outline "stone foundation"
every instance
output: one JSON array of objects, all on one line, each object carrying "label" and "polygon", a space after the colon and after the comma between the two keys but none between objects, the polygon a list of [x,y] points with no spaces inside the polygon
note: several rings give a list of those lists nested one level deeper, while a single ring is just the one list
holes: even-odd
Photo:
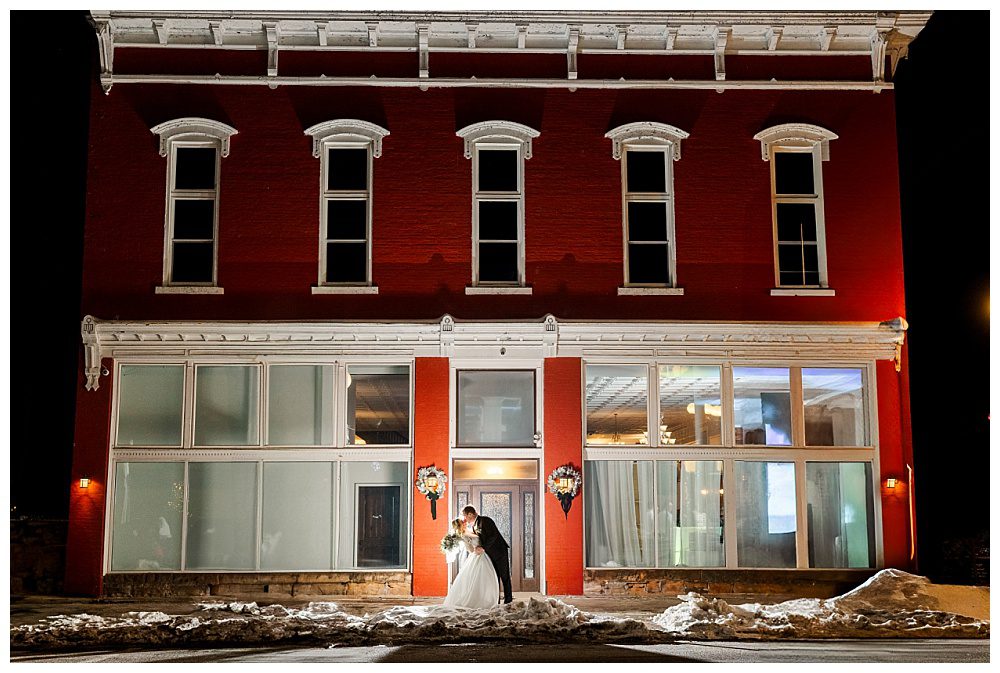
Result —
[{"label": "stone foundation", "polygon": [[240,596],[264,594],[283,597],[302,596],[410,596],[412,589],[412,574],[404,571],[374,572],[357,571],[353,572],[308,573],[115,573],[104,576],[103,595],[107,597],[223,596]]},{"label": "stone foundation", "polygon": [[751,593],[756,594],[777,595],[783,598],[828,598],[844,593],[862,583],[877,572],[873,569],[847,570],[737,570],[715,569],[602,569],[584,570],[584,594],[591,596],[637,596],[661,594],[675,595],[695,592],[710,595]]}]

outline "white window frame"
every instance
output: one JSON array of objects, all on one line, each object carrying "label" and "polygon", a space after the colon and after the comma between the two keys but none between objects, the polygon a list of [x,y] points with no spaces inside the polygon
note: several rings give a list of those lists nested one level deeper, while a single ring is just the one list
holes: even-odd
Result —
[{"label": "white window frame", "polygon": [[[876,367],[874,362],[795,360],[743,360],[698,357],[644,358],[598,357],[583,358],[581,367],[583,462],[586,482],[586,461],[698,461],[719,460],[723,462],[723,492],[736,494],[735,461],[794,463],[795,467],[796,517],[796,564],[794,568],[774,568],[780,570],[841,571],[847,568],[809,568],[806,467],[806,462],[855,462],[870,463],[874,505],[872,522],[875,532],[875,569],[884,567],[880,486],[880,451],[877,426]],[[647,445],[586,445],[586,368],[587,364],[648,365],[650,374],[647,416],[651,442]],[[721,366],[722,445],[675,445],[661,444],[658,431],[659,411],[659,367],[663,365],[695,365]],[[867,447],[832,447],[806,446],[801,375],[803,369],[842,368],[862,369],[863,379]],[[734,396],[732,371],[733,367],[786,367],[790,370],[793,446],[735,445],[734,416]],[[766,569],[739,565],[737,555],[736,522],[737,514],[735,497],[726,497],[723,502],[725,516],[724,531],[726,565],[715,569]],[[586,554],[587,519],[586,498],[584,504],[584,554]],[[662,569],[651,565],[648,569]]]},{"label": "white window frame", "polygon": [[[674,126],[656,122],[638,122],[620,126],[606,133],[605,137],[612,140],[612,157],[620,162],[622,202],[623,252],[623,285],[617,294],[683,294],[683,289],[678,286],[676,264],[675,197],[673,163],[681,158],[681,141],[689,137],[688,133]],[[662,244],[667,246],[669,283],[644,283],[632,282],[629,276],[629,247],[628,204],[633,202],[666,203],[665,241],[659,242],[644,242],[648,244]],[[663,154],[665,175],[665,192],[629,192],[627,180],[627,152],[659,152]]]},{"label": "white window frame", "polygon": [[[530,294],[531,290],[526,284],[525,271],[525,193],[524,162],[532,157],[532,140],[541,134],[537,131],[524,125],[508,121],[494,120],[470,125],[458,131],[456,135],[463,138],[465,158],[472,159],[472,257],[471,285],[465,289],[467,294],[499,294],[503,293]],[[517,280],[513,282],[505,281],[480,281],[479,246],[482,241],[479,235],[479,205],[483,202],[500,202],[504,201],[517,203]],[[517,191],[479,191],[479,150],[505,150],[517,152]]]},{"label": "white window frame", "polygon": [[[218,284],[219,210],[221,179],[221,159],[228,156],[231,137],[239,132],[226,124],[205,118],[188,117],[175,119],[153,127],[150,131],[160,137],[159,155],[167,158],[163,269],[162,284],[155,289],[157,294],[223,294],[223,289]],[[175,282],[172,277],[174,236],[173,229],[175,202],[179,200],[206,200],[210,198],[214,201],[213,226],[213,256],[211,281],[195,282]],[[174,188],[178,148],[215,148],[215,188],[210,190],[179,190]],[[205,242],[205,238],[196,242]]]},{"label": "white window frame", "polygon": [[[317,285],[312,288],[312,294],[378,294],[378,289],[372,279],[372,231],[374,160],[382,155],[382,139],[390,134],[388,130],[375,124],[355,119],[334,119],[313,126],[305,130],[304,134],[312,137],[312,155],[320,160],[319,216],[318,243],[319,247]],[[327,243],[357,243],[362,241],[354,239],[327,239],[326,217],[327,203],[334,200],[357,201],[366,201],[366,275],[364,281],[332,282],[327,280]],[[328,190],[329,151],[333,149],[365,149],[367,154],[366,190]]]},{"label": "white window frame", "polygon": [[[753,137],[761,143],[762,160],[770,163],[772,231],[774,270],[774,288],[770,294],[774,296],[802,294],[811,294],[830,297],[833,293],[829,288],[825,234],[825,211],[822,163],[829,160],[829,141],[839,138],[836,134],[822,127],[806,124],[793,123],[774,126],[764,130]],[[816,227],[816,241],[819,281],[818,285],[796,284],[782,284],[780,274],[777,209],[779,204],[808,204],[814,206]],[[777,193],[774,155],[781,153],[808,153],[812,155],[814,195],[790,195]]]}]

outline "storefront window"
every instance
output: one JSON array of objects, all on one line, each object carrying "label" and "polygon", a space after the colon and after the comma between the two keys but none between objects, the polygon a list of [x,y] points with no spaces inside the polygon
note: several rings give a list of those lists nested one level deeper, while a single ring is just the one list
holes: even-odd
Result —
[{"label": "storefront window", "polygon": [[587,443],[593,445],[648,445],[648,368],[644,365],[597,365],[587,364],[586,369],[586,409]]},{"label": "storefront window", "polygon": [[586,488],[582,490],[586,499],[587,525],[587,543],[586,564],[590,567],[651,567],[655,565],[653,481],[654,481],[653,461],[587,461],[585,467]]},{"label": "storefront window", "polygon": [[268,443],[272,445],[285,446],[293,445],[308,446],[332,445],[333,439],[333,367],[316,365],[274,365],[269,368]]},{"label": "storefront window", "polygon": [[333,512],[331,508],[336,464],[328,462],[269,462],[263,464],[263,506],[260,551],[260,566],[262,570],[325,570],[333,567]]},{"label": "storefront window", "polygon": [[664,446],[677,445],[722,445],[721,428],[722,406],[721,402],[720,367],[714,366],[667,365],[659,367],[660,422],[660,444]]},{"label": "storefront window", "polygon": [[339,517],[341,529],[338,566],[342,568],[397,568],[406,566],[406,533],[409,517],[408,506],[411,484],[406,462],[365,461],[361,462],[345,462],[341,464],[341,473]]},{"label": "storefront window", "polygon": [[865,405],[863,383],[863,370],[855,368],[847,369],[821,368],[803,368],[802,373],[806,444],[810,446],[867,446]]},{"label": "storefront window", "polygon": [[197,366],[196,374],[195,446],[245,446],[258,444],[258,432],[259,368],[255,366]]},{"label": "storefront window", "polygon": [[472,371],[458,371],[458,417],[457,438],[459,446],[491,446],[534,447],[535,421],[535,380],[534,371]]},{"label": "storefront window", "polygon": [[871,464],[858,462],[806,462],[806,490],[809,512],[809,554],[810,568],[869,568],[875,566],[875,551]]},{"label": "storefront window", "polygon": [[189,490],[186,555],[186,569],[223,570],[253,570],[256,564],[257,526],[257,463],[231,462],[194,462],[189,464]]},{"label": "storefront window", "polygon": [[348,369],[347,404],[347,423],[346,434],[347,444],[409,444],[410,377],[408,366],[371,366],[351,365]]},{"label": "storefront window", "polygon": [[735,444],[742,445],[790,446],[792,442],[789,368],[733,367]]},{"label": "storefront window", "polygon": [[720,567],[725,565],[722,461],[656,461],[658,567]]},{"label": "storefront window", "polygon": [[786,568],[796,567],[796,509],[795,472],[793,463],[735,461],[737,527],[737,556],[739,567]]},{"label": "storefront window", "polygon": [[133,462],[116,464],[115,481],[111,566],[114,571],[140,570],[145,571],[180,570],[182,519],[184,496],[184,464],[180,462]]},{"label": "storefront window", "polygon": [[182,442],[182,412],[184,373],[184,365],[123,365],[120,370],[118,427],[116,445],[121,446],[180,446]]}]

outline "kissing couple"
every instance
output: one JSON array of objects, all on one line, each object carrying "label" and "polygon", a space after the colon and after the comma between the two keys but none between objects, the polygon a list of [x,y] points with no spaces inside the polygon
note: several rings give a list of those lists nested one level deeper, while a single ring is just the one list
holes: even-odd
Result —
[{"label": "kissing couple", "polygon": [[450,532],[460,537],[460,543],[468,553],[458,573],[449,590],[443,605],[449,607],[481,609],[498,605],[500,583],[503,587],[503,604],[512,603],[512,598],[508,544],[491,518],[478,515],[474,507],[466,506],[463,510],[463,517],[452,520]]}]

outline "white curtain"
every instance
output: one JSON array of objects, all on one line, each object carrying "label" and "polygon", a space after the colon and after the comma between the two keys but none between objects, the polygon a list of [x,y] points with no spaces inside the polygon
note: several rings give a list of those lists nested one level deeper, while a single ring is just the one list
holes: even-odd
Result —
[{"label": "white curtain", "polygon": [[653,466],[652,461],[587,461],[587,485],[584,490],[587,495],[588,543],[587,565],[593,567],[646,567],[654,565]]}]

